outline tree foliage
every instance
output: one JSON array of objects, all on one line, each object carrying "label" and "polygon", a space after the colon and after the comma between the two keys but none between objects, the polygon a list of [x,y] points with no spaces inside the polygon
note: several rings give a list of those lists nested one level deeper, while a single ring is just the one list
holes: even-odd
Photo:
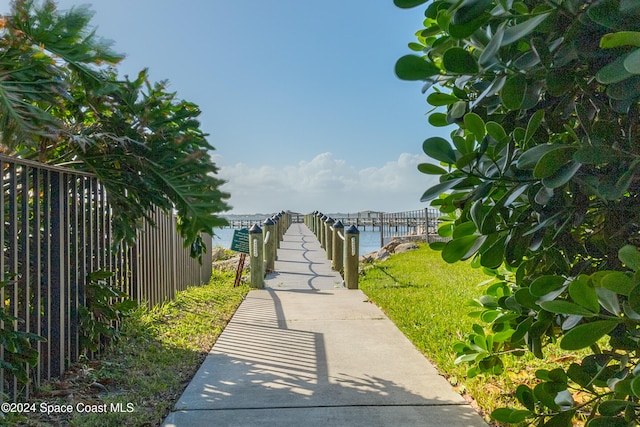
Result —
[{"label": "tree foliage", "polygon": [[[545,344],[557,341],[563,350],[591,349],[592,353],[565,369],[536,372],[540,383],[533,388],[521,384],[515,392],[523,408],[504,408],[494,411],[493,418],[508,423],[528,422],[548,426],[570,426],[574,417],[585,416],[588,427],[637,425],[640,405],[640,203],[640,142],[640,3],[635,0],[434,0],[426,6],[424,26],[409,47],[417,53],[399,58],[395,73],[404,80],[424,80],[428,103],[435,107],[427,119],[434,126],[458,125],[448,140],[434,136],[424,141],[423,150],[440,165],[422,164],[418,169],[427,174],[439,176],[439,183],[427,190],[421,199],[438,207],[448,221],[438,232],[452,240],[432,245],[448,263],[468,259],[495,277],[481,298],[474,302],[474,315],[479,319],[466,341],[455,345],[459,363],[470,362],[469,375],[503,373],[503,354],[526,350],[543,359]],[[413,7],[428,2],[418,0],[394,0],[398,7]]]},{"label": "tree foliage", "polygon": [[218,189],[224,182],[216,177],[218,170],[208,154],[214,148],[209,144],[197,118],[201,112],[197,105],[177,98],[175,93],[167,92],[167,82],[149,83],[147,70],[142,70],[135,79],[118,78],[117,65],[123,56],[111,50],[111,43],[97,36],[90,26],[92,12],[86,7],[76,7],[61,13],[52,1],[15,0],[12,4],[12,11],[0,21],[0,149],[18,156],[69,167],[94,173],[106,188],[114,213],[115,240],[134,240],[139,222],[154,205],[168,211],[175,210],[179,217],[179,231],[194,255],[199,255],[204,247],[202,233],[212,234],[213,228],[227,223],[215,214],[229,209],[225,201],[229,196]]}]

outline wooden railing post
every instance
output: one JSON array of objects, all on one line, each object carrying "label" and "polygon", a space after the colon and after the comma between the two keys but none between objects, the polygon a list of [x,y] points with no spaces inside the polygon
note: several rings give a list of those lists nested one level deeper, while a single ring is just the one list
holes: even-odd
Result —
[{"label": "wooden railing post", "polygon": [[327,216],[323,214],[319,222],[319,232],[320,236],[319,238],[321,247],[326,250],[326,232],[325,221],[326,223]]},{"label": "wooden railing post", "polygon": [[279,224],[278,231],[279,229],[279,240],[282,241],[284,240],[284,234],[286,230],[286,218],[284,214],[282,213],[278,213],[277,216],[278,216]]},{"label": "wooden railing post", "polygon": [[284,236],[284,235],[288,229],[291,223],[291,215],[284,211],[281,211],[280,214],[283,221],[282,235]]},{"label": "wooden railing post", "polygon": [[332,264],[333,269],[338,272],[342,273],[343,268],[344,248],[344,224],[339,220],[333,224],[332,231],[332,245],[333,243],[332,251],[333,255]]},{"label": "wooden railing post", "polygon": [[262,229],[255,223],[249,230],[249,240],[251,280],[251,286],[260,289],[264,288],[264,267],[263,248]]},{"label": "wooden railing post", "polygon": [[271,219],[274,224],[274,233],[275,235],[273,236],[275,241],[276,250],[280,248],[280,243],[282,239],[281,228],[281,222],[279,217],[280,216],[276,214],[271,217]]},{"label": "wooden railing post", "polygon": [[352,225],[345,230],[344,270],[344,278],[345,284],[348,289],[358,289],[359,261],[359,233],[358,228]]},{"label": "wooden railing post", "polygon": [[314,219],[314,233],[319,241],[321,240],[320,226],[321,218],[323,214],[319,212],[317,212]]},{"label": "wooden railing post", "polygon": [[322,227],[322,221],[323,223],[322,217],[324,216],[320,211],[316,216],[314,226],[315,230],[315,234],[322,248],[322,231],[321,233]]},{"label": "wooden railing post", "polygon": [[271,218],[267,218],[263,223],[263,229],[262,229],[264,245],[264,249],[265,273],[271,273],[275,271],[275,262],[278,236],[276,230],[276,224]]},{"label": "wooden railing post", "polygon": [[334,218],[328,217],[325,222],[326,244],[326,253],[328,261],[333,259],[333,233],[332,226],[335,222]]}]

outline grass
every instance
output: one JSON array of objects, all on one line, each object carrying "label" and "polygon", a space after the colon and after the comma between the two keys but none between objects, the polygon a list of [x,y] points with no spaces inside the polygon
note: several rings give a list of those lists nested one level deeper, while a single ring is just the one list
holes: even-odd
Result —
[{"label": "grass", "polygon": [[[205,286],[191,287],[177,295],[175,301],[148,310],[141,308],[121,325],[122,338],[97,361],[84,361],[73,366],[61,380],[45,384],[31,400],[38,405],[43,402],[49,404],[75,404],[82,402],[99,408],[106,403],[107,413],[81,414],[75,411],[69,415],[44,416],[38,413],[29,417],[9,418],[0,421],[11,425],[44,426],[64,425],[79,426],[159,426],[196,371],[248,291],[248,286],[233,287],[235,272],[214,272],[211,282]],[[122,412],[111,411],[113,405],[121,404]]]},{"label": "grass", "polygon": [[417,348],[425,354],[460,393],[471,397],[487,421],[489,412],[500,407],[520,407],[512,393],[519,384],[523,383],[531,385],[536,383],[535,370],[542,368],[551,369],[557,366],[564,366],[574,360],[577,355],[564,353],[556,345],[550,345],[546,348],[544,360],[538,360],[528,353],[521,357],[509,356],[505,357],[506,373],[498,376],[478,376],[470,379],[466,375],[468,364],[457,365],[453,363],[455,356],[452,347],[455,342],[464,340],[464,336],[470,332],[474,320],[466,314],[471,310],[467,305],[469,301],[482,295],[482,288],[477,285],[489,278],[479,270],[471,268],[468,263],[448,264],[441,259],[439,252],[431,251],[425,243],[414,251],[393,255],[390,259],[363,266],[363,275],[359,281],[359,286],[375,304],[379,306]]},{"label": "grass", "polygon": [[[140,309],[122,325],[122,338],[98,360],[75,364],[61,380],[45,384],[31,401],[35,403],[60,404],[83,402],[90,405],[121,404],[125,411],[131,403],[134,412],[112,412],[96,414],[44,415],[36,413],[28,417],[9,417],[0,421],[4,425],[49,426],[65,425],[78,426],[159,426],[200,365],[202,361],[248,291],[248,287],[233,288],[234,272],[215,272],[209,285],[191,288],[178,294],[175,301],[150,310]],[[562,353],[556,346],[549,346],[545,352],[546,359],[541,361],[529,356],[507,359],[507,373],[502,376],[466,378],[467,365],[455,365],[452,345],[470,331],[474,320],[468,316],[467,302],[482,295],[482,290],[477,284],[489,278],[465,263],[446,264],[437,252],[431,251],[426,244],[417,250],[394,255],[388,260],[365,265],[358,285],[430,360],[461,394],[472,397],[485,417],[496,407],[518,406],[512,393],[519,383],[535,384],[535,369],[562,366],[576,359],[580,355]]]}]

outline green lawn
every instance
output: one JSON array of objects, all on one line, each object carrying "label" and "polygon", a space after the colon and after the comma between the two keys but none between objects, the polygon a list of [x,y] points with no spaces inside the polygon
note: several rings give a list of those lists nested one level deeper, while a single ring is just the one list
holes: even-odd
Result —
[{"label": "green lawn", "polygon": [[443,345],[462,339],[460,332],[469,330],[472,322],[465,314],[464,305],[470,300],[480,294],[480,290],[476,284],[489,278],[480,271],[471,268],[466,265],[450,265],[441,260],[439,253],[429,250],[425,244],[418,250],[392,256],[389,260],[364,267],[364,277],[360,277],[359,286],[376,304],[380,306],[406,335],[443,370],[449,370],[455,368],[449,351],[443,351]]},{"label": "green lawn", "polygon": [[[134,412],[50,417],[12,418],[0,420],[0,424],[39,426],[71,425],[76,426],[158,426],[182,392],[249,289],[245,286],[233,288],[234,272],[226,273],[215,272],[209,285],[191,288],[178,294],[176,301],[150,310],[140,309],[122,325],[122,339],[99,360],[76,364],[62,380],[44,385],[32,402],[63,403],[82,401],[96,405],[118,403],[133,405]],[[425,244],[417,250],[395,255],[386,261],[363,265],[359,285],[372,301],[382,308],[418,349],[426,355],[459,392],[474,398],[485,415],[497,407],[518,405],[510,394],[519,383],[535,383],[534,371],[543,366],[550,369],[574,360],[577,355],[563,353],[553,346],[545,350],[546,359],[541,361],[527,355],[519,359],[513,358],[507,361],[507,373],[497,377],[466,378],[467,365],[455,365],[452,345],[470,331],[473,320],[467,316],[467,302],[482,295],[482,288],[477,285],[489,277],[465,263],[447,264]]]},{"label": "green lawn", "polygon": [[536,360],[530,353],[520,358],[512,357],[506,360],[507,373],[500,376],[479,376],[470,379],[465,376],[469,365],[454,365],[455,354],[452,349],[454,343],[463,339],[475,321],[467,315],[471,308],[466,305],[469,301],[482,295],[482,288],[478,284],[490,278],[480,270],[471,268],[468,263],[448,264],[441,259],[439,252],[433,251],[424,243],[419,249],[405,253],[394,255],[389,260],[362,265],[363,273],[358,284],[372,301],[377,304],[426,357],[432,361],[443,375],[448,378],[458,391],[472,397],[485,415],[496,408],[506,406],[518,406],[517,401],[509,395],[520,383],[535,384],[535,370],[543,366],[549,369],[573,361],[576,355],[563,353],[555,346],[550,346],[545,350],[546,360]]},{"label": "green lawn", "polygon": [[[86,414],[75,413],[46,416],[36,413],[28,417],[0,419],[1,425],[56,426],[60,425],[105,427],[138,426],[158,426],[173,406],[239,305],[250,288],[245,285],[237,288],[233,287],[235,272],[223,273],[214,271],[212,279],[208,285],[190,288],[178,294],[174,301],[150,310],[140,308],[134,315],[124,321],[121,330],[122,336],[118,343],[114,345],[98,360],[81,362],[73,366],[61,380],[45,384],[30,401],[39,405],[44,402],[49,405],[70,403],[75,406],[79,401],[97,408],[107,407],[106,413]],[[111,404],[119,404],[125,412],[113,412]]]}]

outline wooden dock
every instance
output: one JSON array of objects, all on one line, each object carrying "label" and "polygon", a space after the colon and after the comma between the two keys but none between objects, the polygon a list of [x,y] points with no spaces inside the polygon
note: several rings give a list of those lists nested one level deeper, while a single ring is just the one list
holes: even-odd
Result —
[{"label": "wooden dock", "polygon": [[[378,231],[381,235],[381,246],[398,237],[425,236],[425,240],[429,242],[449,240],[438,235],[438,229],[440,222],[440,212],[432,207],[418,210],[390,213],[371,211],[367,211],[355,213],[345,213],[325,214],[336,221],[340,220],[345,227],[355,226],[361,231]],[[255,215],[231,215],[226,217],[231,227],[236,229],[249,228],[255,224],[262,226],[263,222],[272,215],[259,214]],[[305,215],[289,211],[293,223],[303,223]]]},{"label": "wooden dock", "polygon": [[[376,216],[354,213],[356,214],[328,214],[336,221],[340,220],[345,226],[353,225],[363,231],[379,231],[381,226],[384,222],[383,218],[376,212]],[[249,216],[227,216],[226,218],[229,223],[231,228],[249,228],[255,224],[262,226],[263,222],[272,215],[253,215]],[[402,226],[400,225],[410,226],[418,221],[416,218],[408,218],[405,220],[399,219],[393,221],[393,225]],[[302,223],[304,218],[304,214],[292,214],[292,223]]]}]

